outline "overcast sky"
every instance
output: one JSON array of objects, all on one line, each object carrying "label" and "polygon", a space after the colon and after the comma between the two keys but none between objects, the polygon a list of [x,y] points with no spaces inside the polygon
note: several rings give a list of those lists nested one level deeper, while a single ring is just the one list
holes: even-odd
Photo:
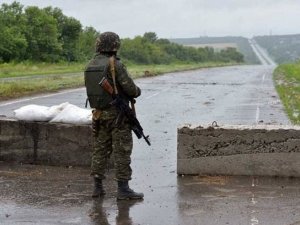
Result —
[{"label": "overcast sky", "polygon": [[[156,32],[159,37],[168,38],[210,36],[235,36],[237,35],[249,37],[256,35],[281,34],[291,34],[300,33],[300,0],[19,0],[20,3],[26,6],[33,5],[41,7],[51,6],[61,8],[65,15],[74,17],[79,20],[85,26],[92,26],[101,32],[108,31],[113,31],[119,34],[122,38],[127,37],[133,37],[137,35],[141,35],[145,32],[150,31]],[[10,3],[14,0],[0,0],[0,3]]]}]

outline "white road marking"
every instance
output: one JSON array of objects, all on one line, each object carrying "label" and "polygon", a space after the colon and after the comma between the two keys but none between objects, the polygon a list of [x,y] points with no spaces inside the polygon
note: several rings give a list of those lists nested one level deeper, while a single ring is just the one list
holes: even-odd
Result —
[{"label": "white road marking", "polygon": [[[258,99],[257,107],[256,112],[256,124],[260,123],[259,122],[260,112],[260,107],[262,104],[260,103],[261,99]],[[265,79],[267,74],[265,72],[262,77],[261,88],[263,89]]]},{"label": "white road marking", "polygon": [[[257,225],[259,224],[259,220],[257,219],[256,214],[257,212],[254,210],[251,211],[251,215],[250,224],[253,225]],[[252,193],[252,195],[251,202],[253,206],[257,206],[256,205],[258,202],[256,198],[254,193]],[[252,185],[250,186],[254,187],[257,186],[257,181],[253,176],[252,179]]]},{"label": "white road marking", "polygon": [[45,95],[39,96],[28,98],[18,100],[14,101],[11,101],[6,103],[0,104],[0,107],[11,105],[19,103],[33,100],[41,98],[45,98],[54,96],[64,94],[78,91],[83,89],[85,88],[78,88],[80,89],[75,89],[64,91],[57,93]]},{"label": "white road marking", "polygon": [[264,74],[262,78],[262,84],[263,84],[265,80],[266,74]]},{"label": "white road marking", "polygon": [[149,99],[155,96],[156,96],[162,92],[159,92],[155,93],[145,98],[148,99]]},{"label": "white road marking", "polygon": [[260,109],[258,105],[257,107],[256,114],[256,122],[258,125],[260,113]]},{"label": "white road marking", "polygon": [[268,65],[275,66],[277,65],[268,54],[264,49],[259,46],[254,39],[250,40],[249,41],[249,42],[253,50],[257,56],[260,61],[261,61],[262,65]]},{"label": "white road marking", "polygon": [[171,87],[167,88],[159,92],[153,94],[145,98],[145,99],[149,99],[158,95],[161,93],[165,92],[171,89]]},{"label": "white road marking", "polygon": [[249,40],[249,42],[254,52],[258,58],[262,65],[268,65],[268,63],[263,57],[258,50],[256,46],[256,42],[255,44],[254,40]]},{"label": "white road marking", "polygon": [[252,216],[251,221],[251,225],[258,225],[259,224],[259,220],[254,216]]}]

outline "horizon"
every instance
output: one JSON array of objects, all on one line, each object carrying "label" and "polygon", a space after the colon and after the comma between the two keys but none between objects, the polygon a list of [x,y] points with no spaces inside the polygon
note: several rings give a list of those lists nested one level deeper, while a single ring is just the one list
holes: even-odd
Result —
[{"label": "horizon", "polygon": [[249,37],[244,36],[240,35],[234,36],[230,35],[220,36],[206,36],[190,37],[182,37],[166,38],[169,39],[188,39],[205,38],[216,38],[233,37],[240,37],[244,38],[251,39],[254,37],[265,36],[291,36],[300,35],[300,31],[299,33],[282,34],[270,34],[260,35]]}]

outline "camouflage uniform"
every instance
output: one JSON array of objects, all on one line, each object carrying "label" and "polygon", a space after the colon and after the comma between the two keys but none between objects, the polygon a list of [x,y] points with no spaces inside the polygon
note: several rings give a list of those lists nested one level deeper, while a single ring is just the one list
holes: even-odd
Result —
[{"label": "camouflage uniform", "polygon": [[113,151],[115,159],[116,178],[118,182],[118,187],[117,200],[143,199],[144,193],[138,193],[130,189],[128,182],[131,178],[132,171],[130,166],[131,160],[131,155],[133,144],[131,127],[126,117],[120,117],[117,108],[111,105],[113,98],[111,90],[105,90],[99,85],[103,79],[107,79],[111,86],[115,86],[111,75],[114,74],[116,88],[118,91],[118,97],[122,98],[128,104],[131,99],[138,97],[141,93],[140,89],[136,86],[128,74],[126,69],[119,59],[115,60],[117,51],[120,47],[121,42],[119,36],[112,32],[104,32],[96,39],[96,55],[90,62],[87,67],[84,74],[85,78],[85,82],[89,103],[94,108],[92,124],[95,138],[92,159],[91,175],[93,175],[94,181],[94,189],[92,197],[102,197],[105,193],[102,181],[105,177],[105,171],[108,160]]},{"label": "camouflage uniform", "polygon": [[[108,160],[112,152],[114,152],[114,157],[116,173],[116,179],[119,181],[127,181],[131,179],[132,170],[130,166],[133,143],[131,128],[126,118],[118,125],[115,124],[118,114],[117,109],[113,106],[109,106],[103,109],[94,111],[93,122],[93,126],[98,128],[95,135],[94,146],[92,157],[91,175],[95,175],[102,180],[105,176],[105,170],[107,166]],[[117,59],[115,64],[116,76],[116,81],[118,90],[121,97],[129,103],[129,99],[138,97],[141,93],[140,89],[135,84],[128,74],[124,65]],[[99,53],[94,57],[107,57],[107,64],[108,62],[108,57]],[[109,73],[108,79],[112,85],[112,79]]]}]

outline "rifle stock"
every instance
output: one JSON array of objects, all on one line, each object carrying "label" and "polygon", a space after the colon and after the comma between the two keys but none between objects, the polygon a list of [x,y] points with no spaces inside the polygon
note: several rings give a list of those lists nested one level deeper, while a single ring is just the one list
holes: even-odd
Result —
[{"label": "rifle stock", "polygon": [[113,88],[105,77],[103,77],[101,81],[100,80],[99,84],[105,91],[111,95],[115,94],[114,93]]}]

